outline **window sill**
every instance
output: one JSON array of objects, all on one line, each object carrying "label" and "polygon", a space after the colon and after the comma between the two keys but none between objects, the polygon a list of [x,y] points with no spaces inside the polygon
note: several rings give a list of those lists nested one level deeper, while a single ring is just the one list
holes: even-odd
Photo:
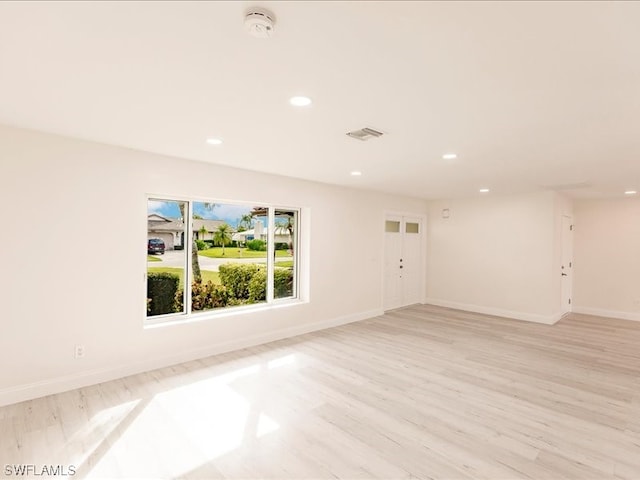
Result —
[{"label": "window sill", "polygon": [[151,329],[163,327],[183,325],[224,318],[290,307],[298,305],[307,304],[308,300],[297,299],[290,299],[276,300],[269,304],[264,303],[262,304],[232,307],[216,310],[212,310],[184,315],[170,315],[145,318],[143,329]]}]

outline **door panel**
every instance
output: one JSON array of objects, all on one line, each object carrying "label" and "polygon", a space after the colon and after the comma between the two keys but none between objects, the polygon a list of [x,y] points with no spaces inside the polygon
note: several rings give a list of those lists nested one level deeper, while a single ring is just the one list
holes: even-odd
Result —
[{"label": "door panel", "polygon": [[385,310],[396,308],[420,302],[422,298],[423,282],[423,241],[424,237],[423,230],[424,225],[422,219],[418,217],[406,217],[390,215],[386,217],[385,226],[384,279],[384,292],[383,305]]},{"label": "door panel", "polygon": [[572,217],[566,216],[562,216],[562,250],[561,279],[561,291],[562,313],[568,313],[572,311],[571,301],[572,291],[572,269],[573,265],[572,258],[572,234],[573,232]]},{"label": "door panel", "polygon": [[383,303],[386,309],[398,308],[402,303],[402,291],[399,265],[402,252],[402,217],[387,217],[385,224],[385,241],[384,264],[384,294]]},{"label": "door panel", "polygon": [[422,298],[422,263],[421,259],[422,247],[422,227],[420,219],[405,218],[402,252],[402,267],[401,280],[403,292],[403,305],[408,305],[420,302]]}]

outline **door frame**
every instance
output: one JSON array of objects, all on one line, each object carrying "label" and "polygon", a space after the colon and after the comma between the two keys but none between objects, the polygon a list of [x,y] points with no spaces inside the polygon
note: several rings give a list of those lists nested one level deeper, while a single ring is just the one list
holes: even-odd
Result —
[{"label": "door frame", "polygon": [[385,241],[385,222],[389,216],[395,216],[419,218],[422,225],[422,240],[420,252],[420,267],[421,271],[420,280],[420,289],[421,293],[420,300],[420,304],[425,304],[427,297],[426,287],[427,271],[427,249],[428,245],[427,236],[427,217],[426,213],[418,213],[409,211],[389,210],[384,210],[380,219],[382,245],[381,249],[383,256],[380,267],[381,297],[382,310],[385,311],[384,299],[385,295],[385,270],[384,272],[385,260],[384,255],[386,254]]},{"label": "door frame", "polygon": [[[568,271],[568,283],[561,277],[560,293],[561,297],[561,315],[565,315],[571,312],[573,308],[572,300],[573,294],[573,215],[562,214],[561,219],[561,256],[560,260],[561,272],[561,276],[564,270]],[[564,266],[564,263],[568,257],[569,265]]]}]

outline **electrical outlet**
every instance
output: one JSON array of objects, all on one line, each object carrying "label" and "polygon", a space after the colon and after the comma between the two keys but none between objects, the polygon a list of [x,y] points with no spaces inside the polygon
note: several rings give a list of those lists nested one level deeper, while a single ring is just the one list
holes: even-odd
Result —
[{"label": "electrical outlet", "polygon": [[74,356],[75,359],[83,358],[85,355],[85,346],[81,344],[77,344],[79,345],[75,345]]}]

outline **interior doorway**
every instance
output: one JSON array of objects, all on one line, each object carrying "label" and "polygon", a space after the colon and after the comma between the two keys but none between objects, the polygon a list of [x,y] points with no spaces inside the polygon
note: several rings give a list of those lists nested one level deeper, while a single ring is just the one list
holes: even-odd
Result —
[{"label": "interior doorway", "polygon": [[572,311],[572,274],[573,262],[572,258],[573,242],[573,228],[572,217],[563,214],[562,219],[562,234],[561,239],[562,243],[561,276],[561,310],[562,314],[566,314]]},{"label": "interior doorway", "polygon": [[385,219],[384,285],[384,296],[383,303],[384,311],[421,302],[423,297],[424,276],[423,263],[424,247],[423,243],[424,235],[424,219],[418,216],[387,215]]}]

